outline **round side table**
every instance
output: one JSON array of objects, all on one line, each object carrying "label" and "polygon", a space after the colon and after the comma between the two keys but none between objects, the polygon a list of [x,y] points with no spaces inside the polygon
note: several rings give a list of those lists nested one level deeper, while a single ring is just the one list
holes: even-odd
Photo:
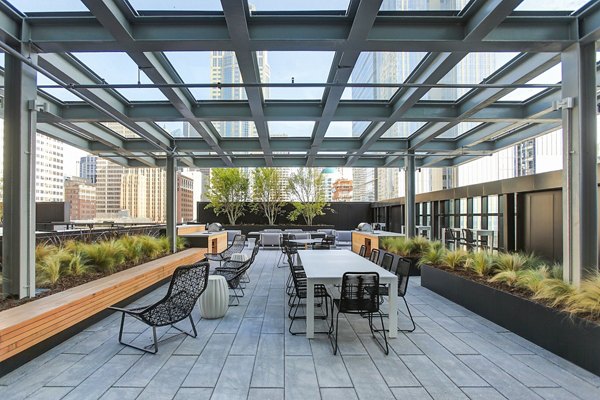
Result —
[{"label": "round side table", "polygon": [[201,295],[199,300],[201,317],[207,319],[214,319],[223,317],[225,315],[229,305],[229,293],[227,282],[224,276],[217,275],[209,275],[207,287],[203,294]]}]

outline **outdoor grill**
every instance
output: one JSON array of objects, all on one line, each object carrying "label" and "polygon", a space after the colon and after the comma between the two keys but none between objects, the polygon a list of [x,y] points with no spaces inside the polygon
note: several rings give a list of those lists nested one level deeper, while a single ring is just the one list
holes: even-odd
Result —
[{"label": "outdoor grill", "polygon": [[209,232],[218,232],[224,230],[224,229],[221,223],[216,222],[214,223],[209,223],[206,229]]},{"label": "outdoor grill", "polygon": [[370,223],[363,222],[359,224],[358,225],[356,229],[356,230],[364,232],[373,232],[373,228]]}]

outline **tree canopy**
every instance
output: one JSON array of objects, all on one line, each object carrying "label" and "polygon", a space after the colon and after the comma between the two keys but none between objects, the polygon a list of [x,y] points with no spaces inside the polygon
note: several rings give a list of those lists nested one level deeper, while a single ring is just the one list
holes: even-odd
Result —
[{"label": "tree canopy", "polygon": [[324,215],[323,209],[327,206],[323,184],[324,178],[320,171],[313,168],[301,168],[290,177],[288,187],[296,201],[293,201],[294,210],[289,214],[288,219],[295,222],[300,215],[308,225],[312,225],[315,217],[319,215]]},{"label": "tree canopy", "polygon": [[249,182],[247,174],[240,169],[236,168],[216,168],[211,171],[210,180],[206,195],[209,201],[205,208],[213,208],[216,215],[224,213],[226,214],[231,225],[235,225],[237,221],[245,213],[245,203],[248,199],[249,189]]},{"label": "tree canopy", "polygon": [[284,188],[282,185],[282,178],[281,171],[276,168],[256,168],[253,173],[252,198],[254,202],[252,206],[253,211],[264,214],[268,221],[269,225],[275,225],[278,214],[281,214],[284,204]]}]

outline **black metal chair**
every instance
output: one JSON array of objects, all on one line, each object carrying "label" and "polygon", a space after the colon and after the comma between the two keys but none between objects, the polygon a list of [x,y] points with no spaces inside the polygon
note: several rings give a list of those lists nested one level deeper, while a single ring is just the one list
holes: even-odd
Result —
[{"label": "black metal chair", "polygon": [[230,294],[230,298],[235,299],[236,303],[235,305],[230,299],[230,305],[235,306],[240,304],[239,298],[244,297],[245,293],[244,294],[243,278],[253,263],[260,247],[259,242],[256,242],[250,258],[245,261],[239,261],[227,260],[224,265],[215,269],[214,274],[223,276],[226,280],[229,288],[234,294]]},{"label": "black metal chair", "polygon": [[[333,355],[337,354],[338,345],[339,319],[339,313],[345,313],[367,315],[370,329],[373,336],[384,351],[386,355],[389,354],[389,350],[385,328],[383,324],[383,316],[380,311],[379,276],[378,272],[345,272],[342,278],[342,282],[340,299],[334,299],[333,303],[338,309],[335,326],[335,337],[333,345]],[[378,312],[383,329],[375,329],[373,322],[373,314]],[[375,333],[380,334],[384,341],[385,347],[381,344],[380,340],[376,338]],[[333,309],[331,324],[333,327]]]},{"label": "black metal chair", "polygon": [[223,261],[230,260],[231,255],[235,253],[239,253],[243,251],[245,247],[246,237],[245,235],[236,235],[233,240],[231,245],[223,251],[219,253],[206,253],[205,256],[207,260],[218,261],[220,266]]},{"label": "black metal chair", "polygon": [[[294,287],[293,296],[288,303],[290,307],[288,314],[288,316],[291,320],[288,331],[293,335],[307,333],[292,330],[295,319],[306,319],[306,316],[298,316],[297,313],[301,305],[301,301],[307,299],[307,293],[306,278],[301,267],[296,269],[291,260],[290,261],[290,271],[292,278]],[[320,284],[314,285],[314,298],[315,300],[319,299],[321,305],[325,304],[325,314],[316,318],[327,320],[329,313],[329,306],[331,307],[331,311],[333,314],[333,301],[325,286]],[[328,331],[318,332],[313,333],[324,333],[331,334],[333,327],[331,324]]]},{"label": "black metal chair", "polygon": [[445,236],[444,241],[446,245],[452,244],[454,250],[458,249],[458,248],[462,241],[459,234],[458,236],[453,228],[446,228],[445,231]]},{"label": "black metal chair", "polygon": [[[285,258],[287,257],[287,253],[290,242],[289,243],[290,238],[290,234],[288,233],[283,233],[280,238],[281,255],[280,256],[277,263],[277,267],[280,268],[285,267]],[[281,264],[282,260],[284,261],[284,264]]]},{"label": "black metal chair", "polygon": [[390,272],[394,263],[394,255],[388,252],[384,252],[383,257],[381,257],[381,259],[380,266],[386,270]]},{"label": "black metal chair", "polygon": [[361,245],[360,249],[358,254],[363,257],[365,257],[366,253],[366,247],[365,245]]},{"label": "black metal chair", "polygon": [[476,239],[471,229],[463,228],[462,230],[464,238],[462,239],[468,250],[472,250],[476,247],[481,247],[485,249],[488,249],[487,238],[486,236],[485,240],[480,240]]},{"label": "black metal chair", "polygon": [[380,250],[378,249],[373,249],[369,257],[369,260],[374,263],[378,264],[379,260]]},{"label": "black metal chair", "polygon": [[314,244],[313,247],[314,250],[328,250],[335,246],[335,236],[331,235],[324,235],[326,236],[322,239],[321,243]]},{"label": "black metal chair", "polygon": [[[158,342],[155,328],[169,325],[187,335],[195,338],[198,334],[192,316],[192,311],[198,299],[207,287],[209,271],[209,263],[205,261],[193,265],[181,266],[174,271],[167,293],[162,299],[152,305],[130,308],[108,307],[111,309],[122,313],[118,341],[123,345],[153,354],[158,352]],[[122,340],[125,316],[130,316],[146,324],[152,328],[153,338],[153,344],[145,347],[137,346],[131,343],[126,343]],[[189,318],[193,334],[181,329],[173,324]]]},{"label": "black metal chair", "polygon": [[[403,299],[408,312],[409,317],[412,325],[412,329],[398,329],[399,331],[406,332],[413,332],[416,328],[413,317],[408,304],[405,297],[407,292],[410,273],[411,260],[406,258],[401,257],[398,261],[396,268],[393,268],[389,271],[396,274],[398,278],[398,296]],[[386,285],[379,288],[381,296],[389,296],[389,289]]]}]

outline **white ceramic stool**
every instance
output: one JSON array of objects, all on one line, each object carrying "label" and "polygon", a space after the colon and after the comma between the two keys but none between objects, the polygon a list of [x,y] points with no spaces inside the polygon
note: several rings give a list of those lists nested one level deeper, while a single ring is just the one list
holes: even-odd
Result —
[{"label": "white ceramic stool", "polygon": [[233,253],[230,258],[232,262],[233,261],[238,261],[244,262],[248,260],[248,256],[246,254],[242,253]]},{"label": "white ceramic stool", "polygon": [[207,287],[203,294],[201,295],[199,300],[200,308],[200,313],[202,318],[211,319],[221,318],[225,315],[229,304],[229,292],[227,282],[224,276],[217,275],[209,275]]}]

